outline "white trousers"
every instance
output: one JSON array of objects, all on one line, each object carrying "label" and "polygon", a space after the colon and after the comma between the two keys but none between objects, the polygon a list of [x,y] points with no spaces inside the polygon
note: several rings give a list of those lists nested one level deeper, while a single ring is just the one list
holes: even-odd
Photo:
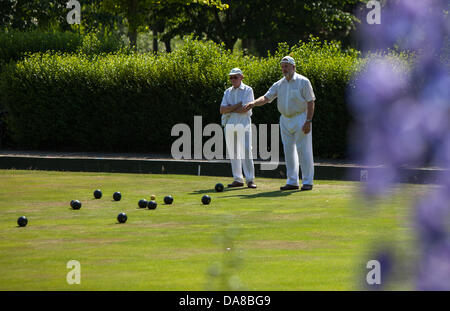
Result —
[{"label": "white trousers", "polygon": [[231,164],[233,177],[234,181],[244,183],[244,177],[242,173],[243,169],[245,177],[247,183],[254,180],[254,165],[252,155],[252,141],[251,120],[249,116],[245,115],[235,115],[233,114],[228,121],[225,127],[225,137],[227,149]]},{"label": "white trousers", "polygon": [[312,142],[312,123],[311,126],[311,131],[305,135],[302,128],[306,120],[306,112],[305,112],[291,118],[288,118],[281,115],[280,120],[280,126],[284,152],[285,156],[287,175],[287,184],[298,186],[299,184],[299,161],[302,174],[302,183],[305,184],[313,185],[314,169]]}]

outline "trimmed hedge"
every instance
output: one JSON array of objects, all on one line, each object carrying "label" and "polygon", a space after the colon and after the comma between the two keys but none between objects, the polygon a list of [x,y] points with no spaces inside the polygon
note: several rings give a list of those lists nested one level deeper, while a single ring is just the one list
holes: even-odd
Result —
[{"label": "trimmed hedge", "polygon": [[23,59],[26,55],[39,52],[54,51],[69,53],[73,53],[80,52],[86,54],[108,53],[120,50],[123,46],[122,42],[117,38],[111,35],[105,34],[97,34],[93,33],[85,35],[72,32],[56,32],[28,31],[27,32],[15,30],[11,30],[7,32],[4,31],[0,32],[0,67],[12,61],[17,61]]},{"label": "trimmed hedge", "polygon": [[[193,126],[193,115],[203,115],[203,125],[210,123],[220,123],[219,107],[224,91],[229,85],[227,74],[232,67],[239,67],[244,71],[246,84],[252,86],[256,97],[263,95],[272,84],[282,77],[278,61],[288,53],[296,59],[298,72],[311,80],[317,98],[314,125],[313,143],[315,156],[326,157],[343,157],[347,149],[346,145],[347,129],[350,119],[345,102],[345,91],[351,75],[359,61],[357,51],[343,51],[337,43],[330,42],[320,43],[313,38],[308,43],[302,42],[291,48],[282,44],[275,55],[264,58],[256,58],[230,52],[213,43],[188,39],[182,48],[168,54],[125,54],[121,53],[95,56],[41,53],[34,54],[6,70],[0,78],[0,100],[8,110],[8,128],[18,148],[110,151],[169,152],[172,143],[176,138],[170,135],[172,126],[178,123],[185,123]],[[254,109],[253,123],[279,123],[279,114],[275,102]]]},{"label": "trimmed hedge", "polygon": [[[117,37],[108,33],[91,33],[84,35],[72,32],[59,32],[25,31],[12,30],[8,31],[0,31],[0,73],[6,65],[24,59],[27,55],[38,52],[47,52],[80,53],[90,55],[120,51],[126,52],[123,42]],[[8,134],[8,130],[6,127],[5,122],[6,111],[0,102],[0,147],[13,144]]]}]

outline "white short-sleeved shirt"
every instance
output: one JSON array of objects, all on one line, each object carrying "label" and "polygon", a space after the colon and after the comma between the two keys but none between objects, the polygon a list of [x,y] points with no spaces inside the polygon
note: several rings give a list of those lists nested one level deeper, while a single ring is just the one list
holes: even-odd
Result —
[{"label": "white short-sleeved shirt", "polygon": [[289,82],[286,78],[282,78],[271,86],[264,96],[271,102],[276,98],[278,98],[278,102],[277,106],[280,113],[286,117],[291,117],[301,113],[307,110],[307,102],[312,101],[316,99],[309,79],[297,73],[294,73],[293,77]]},{"label": "white short-sleeved shirt", "polygon": [[[233,105],[241,101],[243,105],[254,100],[254,96],[253,89],[249,86],[241,82],[240,86],[237,89],[232,86],[226,90],[225,90],[221,105],[222,106]],[[243,116],[245,115],[249,117],[253,114],[250,109],[246,114],[242,113],[238,113],[232,112],[229,114],[232,116]]]}]

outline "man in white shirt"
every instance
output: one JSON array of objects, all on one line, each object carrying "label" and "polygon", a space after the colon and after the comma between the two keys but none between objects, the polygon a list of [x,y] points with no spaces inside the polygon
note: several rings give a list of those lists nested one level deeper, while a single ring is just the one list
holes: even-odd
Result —
[{"label": "man in white shirt", "polygon": [[227,187],[240,187],[244,186],[244,177],[242,173],[243,169],[248,188],[256,188],[254,181],[254,167],[252,155],[251,109],[243,110],[244,105],[254,100],[253,89],[242,82],[244,76],[242,72],[239,68],[234,68],[230,71],[229,76],[232,86],[225,91],[220,108],[220,112],[222,115],[222,124],[225,129],[225,137],[228,153],[231,160],[232,171],[234,181]]},{"label": "man in white shirt", "polygon": [[305,77],[295,72],[295,60],[289,56],[285,56],[280,63],[282,72],[284,77],[272,85],[265,95],[260,97],[244,106],[244,111],[248,111],[255,106],[261,106],[278,98],[278,102],[277,106],[280,113],[280,122],[281,134],[285,156],[287,175],[287,182],[285,186],[280,187],[280,190],[290,190],[299,189],[299,159],[302,173],[302,186],[301,190],[312,190],[313,186],[314,168],[312,145],[312,120],[314,112],[315,100],[316,99],[310,81]]}]

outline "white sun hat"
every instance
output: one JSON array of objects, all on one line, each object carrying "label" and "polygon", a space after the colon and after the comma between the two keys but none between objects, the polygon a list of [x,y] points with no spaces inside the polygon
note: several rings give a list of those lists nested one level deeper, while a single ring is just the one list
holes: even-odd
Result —
[{"label": "white sun hat", "polygon": [[283,57],[283,58],[280,63],[287,63],[291,64],[295,66],[295,60],[290,56],[287,56]]},{"label": "white sun hat", "polygon": [[233,75],[243,75],[243,71],[242,73],[241,69],[237,68],[233,68],[228,75],[230,76]]}]

